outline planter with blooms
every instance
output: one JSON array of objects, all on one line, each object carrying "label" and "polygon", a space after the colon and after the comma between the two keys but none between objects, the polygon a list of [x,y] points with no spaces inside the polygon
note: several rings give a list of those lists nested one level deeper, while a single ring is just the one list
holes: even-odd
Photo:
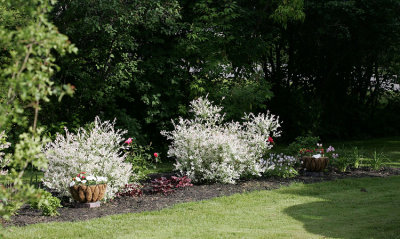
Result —
[{"label": "planter with blooms", "polygon": [[300,149],[299,154],[301,155],[301,159],[303,162],[303,166],[307,171],[316,172],[320,172],[324,170],[328,164],[329,162],[329,158],[333,159],[338,157],[338,153],[334,153],[335,151],[334,147],[330,146],[325,150],[322,145],[323,144],[317,144],[317,148],[313,149],[308,148],[304,148]]},{"label": "planter with blooms", "polygon": [[84,169],[90,174],[107,177],[107,190],[104,199],[108,200],[113,198],[117,192],[121,190],[130,181],[130,177],[136,176],[132,171],[132,165],[126,161],[126,144],[123,144],[126,131],[115,129],[115,121],[101,121],[99,117],[96,117],[94,122],[90,128],[81,128],[77,129],[76,133],[71,133],[65,128],[65,135],[57,134],[56,139],[45,146],[43,150],[48,162],[48,166],[43,178],[43,184],[47,187],[59,193],[60,196],[70,196],[69,188],[71,181],[71,176]]},{"label": "planter with blooms", "polygon": [[70,185],[69,190],[73,199],[81,203],[97,202],[103,198],[105,194],[107,185],[107,178],[98,176],[86,175],[86,172],[80,172],[76,177],[72,178]]}]

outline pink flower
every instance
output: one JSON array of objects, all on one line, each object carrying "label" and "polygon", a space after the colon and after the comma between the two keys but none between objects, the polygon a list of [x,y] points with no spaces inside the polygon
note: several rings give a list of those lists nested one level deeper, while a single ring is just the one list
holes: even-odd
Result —
[{"label": "pink flower", "polygon": [[274,142],[273,138],[269,136],[268,138],[268,142],[273,143],[274,143]]},{"label": "pink flower", "polygon": [[327,153],[332,152],[336,151],[335,150],[334,147],[331,146],[330,145],[326,151]]},{"label": "pink flower", "polygon": [[124,142],[129,145],[130,144],[131,144],[133,140],[131,139],[133,138],[129,138]]},{"label": "pink flower", "polygon": [[158,158],[156,157],[158,157],[158,153],[154,153],[154,157]]}]

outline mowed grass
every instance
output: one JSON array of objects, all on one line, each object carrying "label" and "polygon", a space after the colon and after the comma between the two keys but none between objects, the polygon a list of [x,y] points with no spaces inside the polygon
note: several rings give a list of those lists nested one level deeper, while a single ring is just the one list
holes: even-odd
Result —
[{"label": "mowed grass", "polygon": [[130,214],[117,215],[81,222],[53,223],[32,225],[20,228],[16,227],[3,228],[3,237],[8,238],[154,238],[400,238],[400,175],[386,178],[373,178],[349,179],[313,184],[296,184],[276,190],[268,191],[262,191],[217,198],[205,201],[179,204],[171,208],[158,211]]},{"label": "mowed grass", "polygon": [[[22,178],[22,181],[25,183],[35,184],[40,183],[42,178],[43,178],[44,173],[42,171],[32,170],[26,170]],[[10,182],[6,180],[6,176],[4,175],[0,175],[0,185],[6,184],[4,185],[6,185],[10,183]]]},{"label": "mowed grass", "polygon": [[154,167],[150,167],[146,173],[148,174],[159,173],[168,173],[173,171],[175,167],[173,166],[174,162],[167,160],[160,162],[155,164]]}]

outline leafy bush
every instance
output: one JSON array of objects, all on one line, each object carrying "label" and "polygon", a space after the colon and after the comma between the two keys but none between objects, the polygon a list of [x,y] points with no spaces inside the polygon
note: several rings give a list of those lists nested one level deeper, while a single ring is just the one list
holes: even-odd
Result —
[{"label": "leafy bush", "polygon": [[343,147],[337,150],[338,154],[335,154],[339,156],[337,157],[332,157],[331,160],[331,164],[335,167],[341,172],[346,172],[347,168],[353,165],[354,166],[358,160],[358,165],[360,159],[358,158],[360,155],[357,147],[353,148],[353,150],[352,151],[346,150],[343,145]]},{"label": "leafy bush", "polygon": [[201,182],[203,181],[212,182],[235,183],[241,176],[256,175],[260,176],[265,169],[261,166],[260,161],[273,145],[268,138],[281,136],[278,130],[280,126],[278,118],[268,112],[267,114],[260,114],[256,116],[251,113],[243,117],[244,122],[241,124],[237,122],[223,123],[225,117],[221,113],[222,107],[213,105],[207,98],[200,98],[191,102],[191,112],[195,115],[194,119],[186,119],[180,118],[178,123],[173,122],[175,129],[170,132],[163,131],[160,133],[172,141],[168,151],[168,156],[177,158],[175,166],[183,175],[186,175],[195,182]]},{"label": "leafy bush", "polygon": [[287,149],[289,155],[297,156],[299,153],[300,149],[304,148],[308,149],[313,148],[311,149],[315,148],[315,147],[320,140],[320,139],[317,135],[316,137],[310,136],[298,136],[300,137],[296,137],[295,141],[290,144]]},{"label": "leafy bush", "polygon": [[37,209],[41,210],[43,215],[46,216],[55,216],[60,214],[57,211],[57,209],[62,207],[60,203],[62,201],[58,198],[51,195],[53,194],[42,189],[41,188],[39,192],[40,194],[40,198],[36,198],[36,199],[31,201],[30,203],[31,207]]},{"label": "leafy bush", "polygon": [[43,179],[44,185],[52,189],[56,190],[62,195],[69,195],[68,188],[72,177],[76,176],[76,172],[84,171],[91,175],[103,176],[107,178],[107,189],[105,199],[110,199],[123,187],[127,184],[132,173],[131,164],[125,162],[126,155],[123,151],[127,148],[122,144],[124,131],[114,129],[115,122],[106,121],[102,122],[96,116],[93,128],[89,130],[80,128],[76,134],[68,132],[66,128],[66,136],[57,134],[55,141],[46,145],[45,152],[49,165]]},{"label": "leafy bush", "polygon": [[159,157],[151,154],[152,147],[151,146],[151,142],[149,145],[143,146],[137,143],[137,141],[131,138],[130,138],[124,142],[129,145],[129,151],[127,152],[126,161],[127,162],[131,163],[132,167],[133,177],[130,179],[133,181],[138,181],[142,180],[147,179],[147,175],[150,168],[155,168],[155,163],[159,162]]},{"label": "leafy bush", "polygon": [[332,159],[331,164],[337,168],[340,172],[345,172],[350,165],[351,165],[352,161],[352,156],[350,153],[346,152],[342,152],[338,158]]},{"label": "leafy bush", "polygon": [[266,176],[276,176],[285,178],[289,177],[293,177],[299,174],[295,168],[298,163],[299,163],[297,159],[295,157],[282,154],[276,154],[270,153],[266,158],[266,160],[261,160],[263,167],[267,169],[265,173]]}]

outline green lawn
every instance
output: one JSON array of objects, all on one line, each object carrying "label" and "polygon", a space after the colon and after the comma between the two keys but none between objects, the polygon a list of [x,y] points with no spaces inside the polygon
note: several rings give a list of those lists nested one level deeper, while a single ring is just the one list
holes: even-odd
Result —
[{"label": "green lawn", "polygon": [[241,194],[204,201],[180,204],[168,209],[158,211],[110,216],[82,222],[55,223],[31,225],[21,228],[12,227],[3,229],[3,237],[8,238],[400,238],[400,176],[384,178],[373,178],[349,179],[313,184],[296,184],[276,190]]},{"label": "green lawn", "polygon": [[392,137],[390,138],[381,138],[366,140],[359,140],[336,142],[331,143],[334,147],[339,149],[344,148],[349,151],[356,146],[361,151],[366,159],[371,158],[374,151],[383,152],[387,158],[387,162],[385,164],[388,166],[396,167],[400,167],[400,137]]},{"label": "green lawn", "polygon": [[[35,184],[40,183],[42,178],[44,174],[42,171],[32,170],[26,170],[24,174],[22,178],[22,179],[24,183],[30,183]],[[6,180],[6,176],[2,175],[0,175],[0,184],[6,184],[6,186],[9,182]]]},{"label": "green lawn", "polygon": [[162,161],[162,162],[155,164],[155,168],[149,168],[147,174],[158,173],[165,173],[172,172],[174,169],[175,168],[173,164],[175,163],[171,161]]}]

